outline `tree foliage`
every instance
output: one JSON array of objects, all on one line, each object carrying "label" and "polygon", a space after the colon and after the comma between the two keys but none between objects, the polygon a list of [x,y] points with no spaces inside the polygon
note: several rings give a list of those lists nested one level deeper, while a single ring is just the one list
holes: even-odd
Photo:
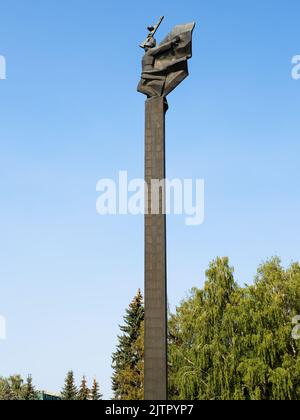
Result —
[{"label": "tree foliage", "polygon": [[87,381],[85,376],[83,376],[79,390],[77,397],[78,400],[82,401],[86,401],[90,399],[90,391],[87,385]]},{"label": "tree foliage", "polygon": [[143,399],[143,346],[143,330],[144,313],[143,298],[140,290],[138,292],[127,310],[124,319],[124,325],[120,327],[122,335],[118,337],[118,344],[117,349],[112,358],[114,373],[112,377],[114,397],[117,400],[139,400]]},{"label": "tree foliage", "polygon": [[259,269],[253,285],[241,287],[234,281],[233,270],[230,266],[227,258],[218,259],[211,264],[206,274],[207,280],[203,289],[194,289],[189,298],[182,303],[170,320],[169,347],[170,377],[170,396],[174,399],[201,400],[300,400],[300,342],[292,338],[292,320],[295,315],[300,314],[300,266],[293,263],[287,271],[281,267],[280,260],[275,258],[262,265]]},{"label": "tree foliage", "polygon": [[37,400],[38,398],[38,394],[33,384],[32,376],[30,374],[27,378],[27,381],[24,387],[24,399],[28,401],[33,400]]},{"label": "tree foliage", "polygon": [[73,371],[69,371],[65,380],[65,382],[64,387],[62,391],[61,396],[63,400],[69,400],[67,401],[77,400],[78,398],[78,391],[75,382],[74,376],[74,372]]},{"label": "tree foliage", "polygon": [[25,384],[24,385],[24,381],[20,375],[15,375],[8,378],[0,378],[0,400],[38,400],[38,394],[33,386],[32,377],[29,375]]},{"label": "tree foliage", "polygon": [[99,384],[96,379],[94,379],[92,388],[90,394],[90,399],[93,401],[97,401],[102,400],[103,396],[100,391],[100,387]]}]

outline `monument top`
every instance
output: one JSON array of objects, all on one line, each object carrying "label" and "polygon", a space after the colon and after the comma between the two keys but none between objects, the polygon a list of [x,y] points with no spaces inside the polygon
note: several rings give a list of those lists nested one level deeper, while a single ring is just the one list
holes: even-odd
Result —
[{"label": "monument top", "polygon": [[145,94],[148,98],[155,97],[165,97],[171,93],[189,74],[188,69],[188,61],[192,56],[192,37],[195,26],[195,22],[176,26],[164,39],[158,46],[154,37],[164,18],[165,17],[161,17],[157,25],[148,27],[149,33],[148,37],[141,45],[145,52],[142,62],[142,71],[141,80],[138,86],[138,92]]}]

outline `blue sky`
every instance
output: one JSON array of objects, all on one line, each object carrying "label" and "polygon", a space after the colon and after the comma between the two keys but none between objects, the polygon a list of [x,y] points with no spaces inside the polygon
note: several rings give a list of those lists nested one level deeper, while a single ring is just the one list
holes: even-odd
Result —
[{"label": "blue sky", "polygon": [[167,178],[204,178],[206,183],[206,217],[203,226],[186,228],[183,217],[170,217],[168,221],[168,253],[169,299],[173,309],[191,287],[203,285],[205,269],[214,257],[227,255],[236,269],[237,280],[241,283],[251,282],[259,264],[270,256],[280,255],[285,265],[300,258],[299,216],[300,212],[299,127],[300,82],[291,79],[292,57],[300,53],[299,1],[295,0],[237,0],[173,1],[131,2],[86,0],[3,0],[1,4],[0,53],[7,59],[7,81],[0,81],[0,209],[0,314],[7,318],[8,339],[0,343],[0,375],[31,373],[38,387],[59,392],[68,369],[74,369],[78,380],[83,373],[91,380],[97,375],[106,397],[110,397],[111,356],[125,308],[139,287],[143,287],[143,218],[130,216],[100,217],[95,210],[97,181],[101,178],[117,178],[119,170],[128,170],[130,178],[143,177],[143,139],[144,97],[136,93],[142,55],[138,45],[146,37],[145,27],[164,13],[166,19],[158,35],[159,40],[176,24],[195,20],[194,57],[190,64],[190,78],[169,97],[170,108],[167,118]]}]

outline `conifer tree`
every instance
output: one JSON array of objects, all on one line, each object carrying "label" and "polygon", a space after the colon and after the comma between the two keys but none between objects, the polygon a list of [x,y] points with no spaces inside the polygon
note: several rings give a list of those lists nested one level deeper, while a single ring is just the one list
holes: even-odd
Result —
[{"label": "conifer tree", "polygon": [[112,386],[115,400],[135,400],[142,399],[143,389],[143,370],[141,366],[143,362],[143,336],[142,329],[144,318],[144,312],[143,299],[140,289],[126,312],[124,319],[124,325],[120,327],[122,335],[118,337],[118,344],[117,349],[112,358],[112,366],[114,370],[112,381]]},{"label": "conifer tree", "polygon": [[73,371],[69,371],[65,380],[64,388],[63,389],[61,395],[63,400],[67,400],[71,401],[73,400],[77,400],[78,395],[78,391],[76,386],[75,384],[74,375]]},{"label": "conifer tree", "polygon": [[90,399],[93,401],[97,401],[102,400],[103,396],[100,391],[100,387],[96,379],[94,379],[92,388],[90,394]]},{"label": "conifer tree", "polygon": [[24,387],[24,399],[27,400],[37,400],[37,393],[33,384],[32,376],[30,374],[27,378],[27,381],[25,386]]},{"label": "conifer tree", "polygon": [[90,391],[87,386],[87,381],[85,376],[83,376],[82,380],[78,394],[78,400],[83,401],[89,400],[90,395]]}]

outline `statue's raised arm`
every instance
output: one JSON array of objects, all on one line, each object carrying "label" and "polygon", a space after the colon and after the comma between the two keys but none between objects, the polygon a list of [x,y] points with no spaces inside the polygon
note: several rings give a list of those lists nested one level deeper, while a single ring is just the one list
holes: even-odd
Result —
[{"label": "statue's raised arm", "polygon": [[[170,34],[157,46],[154,36],[150,33],[146,41],[141,45],[145,51],[142,63],[142,73],[141,80],[138,87],[138,91],[150,97],[165,97],[175,89],[188,75],[188,61],[192,56],[192,36],[195,26],[195,22],[189,24],[176,26]],[[154,35],[158,28],[152,27],[148,28],[155,30]]]},{"label": "statue's raised arm", "polygon": [[148,28],[147,28],[149,32],[147,39],[139,46],[144,49],[149,39],[150,38],[154,38],[155,35],[157,31],[162,23],[164,19],[164,16],[161,16],[158,22],[155,26],[148,26]]}]

